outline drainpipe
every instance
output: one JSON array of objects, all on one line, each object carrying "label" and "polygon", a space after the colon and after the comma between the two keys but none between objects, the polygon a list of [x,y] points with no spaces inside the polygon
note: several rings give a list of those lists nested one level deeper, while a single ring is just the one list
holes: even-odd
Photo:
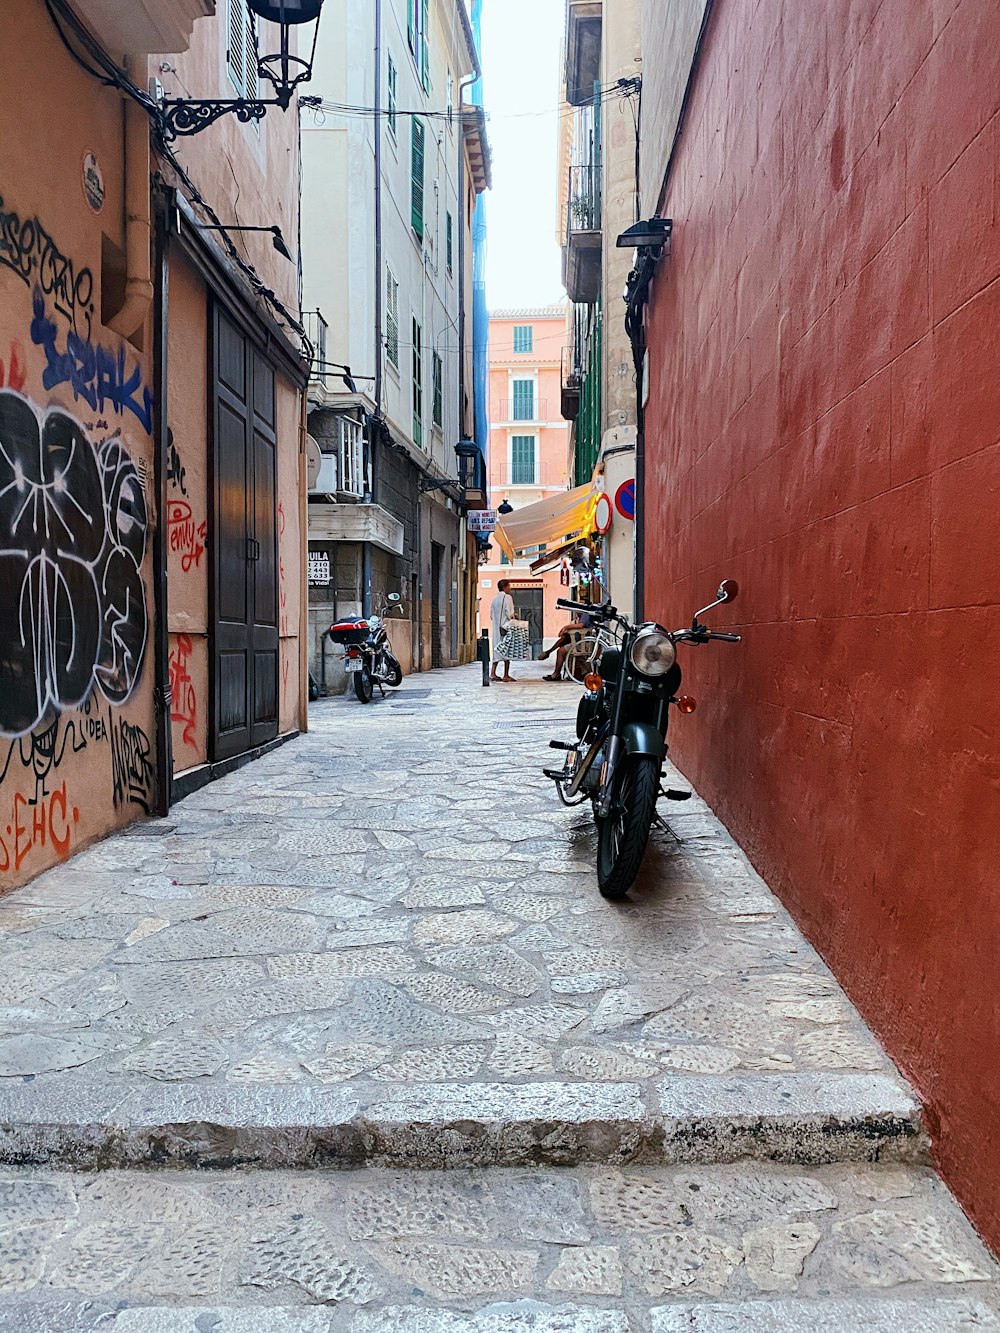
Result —
[{"label": "drainpipe", "polygon": [[153,620],[154,722],[156,738],[156,789],[155,814],[165,816],[170,809],[173,768],[171,722],[171,691],[169,671],[169,647],[167,577],[167,509],[166,486],[168,437],[167,370],[169,282],[167,226],[162,200],[156,214],[156,280],[153,327],[154,423],[153,452],[153,483],[156,519],[153,531],[152,570],[154,611]]},{"label": "drainpipe", "polygon": [[[127,275],[124,305],[107,324],[113,331],[126,338],[135,334],[145,323],[154,295],[151,270],[150,121],[146,108],[129,96],[125,108],[125,159],[126,269]],[[129,76],[143,85],[145,77],[134,60],[128,64]]]}]

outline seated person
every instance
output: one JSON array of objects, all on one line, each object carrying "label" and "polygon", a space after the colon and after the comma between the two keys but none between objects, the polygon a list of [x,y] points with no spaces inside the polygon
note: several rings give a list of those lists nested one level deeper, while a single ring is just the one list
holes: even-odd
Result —
[{"label": "seated person", "polygon": [[538,660],[546,660],[554,651],[556,655],[554,669],[551,674],[543,676],[544,680],[556,681],[562,678],[564,665],[575,635],[591,627],[592,617],[585,613],[580,613],[577,618],[560,628],[557,639],[550,647],[539,654]]}]

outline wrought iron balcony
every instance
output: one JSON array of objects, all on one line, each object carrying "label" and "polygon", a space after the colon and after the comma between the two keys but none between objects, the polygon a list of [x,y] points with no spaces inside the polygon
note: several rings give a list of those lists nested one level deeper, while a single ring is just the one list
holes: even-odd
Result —
[{"label": "wrought iron balcony", "polygon": [[601,163],[597,162],[570,166],[569,173],[566,218],[566,239],[563,251],[564,284],[571,301],[592,304],[600,294],[602,239]]}]

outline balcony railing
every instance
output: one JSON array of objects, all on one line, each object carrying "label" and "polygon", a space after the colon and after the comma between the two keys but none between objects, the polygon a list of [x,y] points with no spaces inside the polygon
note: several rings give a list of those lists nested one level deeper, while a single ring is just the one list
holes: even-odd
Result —
[{"label": "balcony railing", "polygon": [[310,374],[311,381],[328,387],[328,372],[325,365],[327,357],[327,338],[328,324],[318,309],[303,312],[303,325],[313,350],[313,363]]},{"label": "balcony railing", "polygon": [[561,356],[561,414],[566,421],[574,421],[578,415],[580,404],[580,395],[583,378],[582,371],[579,365],[564,351]]},{"label": "balcony railing", "polygon": [[600,232],[602,224],[601,187],[601,169],[599,164],[583,164],[569,167],[569,180],[567,214],[567,239],[575,232]]},{"label": "balcony railing", "polygon": [[541,485],[537,458],[532,465],[525,463],[517,465],[494,467],[491,471],[490,486],[492,494],[496,497],[499,491],[509,487],[522,486],[532,486],[537,487]]},{"label": "balcony railing", "polygon": [[534,398],[529,402],[523,399],[502,398],[493,401],[491,421],[495,424],[506,422],[534,422],[548,420],[549,402],[547,398]]}]

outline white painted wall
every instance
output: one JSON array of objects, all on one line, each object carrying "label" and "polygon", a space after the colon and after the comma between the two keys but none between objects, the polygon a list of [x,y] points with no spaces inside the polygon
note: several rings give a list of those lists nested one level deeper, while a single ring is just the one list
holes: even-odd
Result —
[{"label": "white painted wall", "polygon": [[[375,352],[375,195],[373,118],[332,111],[302,111],[304,307],[321,310],[329,325],[328,358],[350,364],[356,375],[374,375],[376,354],[383,359],[383,411],[395,433],[426,465],[432,462],[449,475],[456,474],[454,446],[459,437],[458,370],[459,228],[468,224],[458,200],[459,155],[462,147],[458,109],[459,81],[470,69],[457,8],[465,0],[430,0],[430,87],[426,94],[407,41],[407,0],[382,0],[382,106],[386,108],[388,55],[397,67],[397,110],[425,112],[424,239],[419,242],[411,227],[411,115],[398,114],[395,138],[382,118],[382,200],[383,272],[378,277],[383,293],[383,340],[385,332],[386,265],[399,283],[399,369],[392,366],[383,347]],[[328,102],[374,107],[374,7],[370,0],[327,0],[310,91]],[[423,328],[423,450],[413,445],[412,317],[416,316]],[[443,371],[443,425],[432,425],[432,352],[441,354]],[[446,261],[446,213],[453,216],[453,267],[449,274]],[[449,72],[452,78],[455,109],[450,125],[441,114],[447,110]],[[365,406],[374,407],[372,382],[357,381]]]}]

